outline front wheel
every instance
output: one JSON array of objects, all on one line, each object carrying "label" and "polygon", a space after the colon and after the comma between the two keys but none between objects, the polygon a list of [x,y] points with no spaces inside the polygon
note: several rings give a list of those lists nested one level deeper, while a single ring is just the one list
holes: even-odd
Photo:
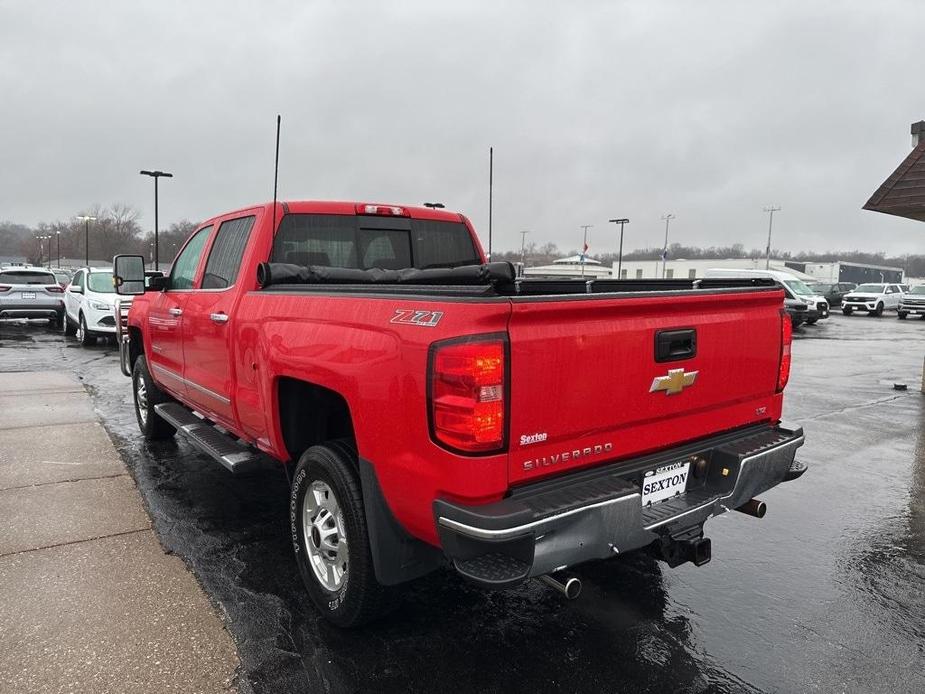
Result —
[{"label": "front wheel", "polygon": [[877,317],[881,316],[884,310],[884,306],[882,302],[878,302],[876,306],[875,310],[869,312],[869,315]]},{"label": "front wheel", "polygon": [[341,627],[359,626],[381,615],[386,607],[387,590],[376,580],[370,548],[361,491],[357,475],[357,455],[354,445],[346,441],[333,441],[308,449],[301,457],[294,473],[290,497],[290,519],[293,548],[301,577],[312,600],[321,613],[331,622]]},{"label": "front wheel", "polygon": [[852,314],[853,310],[851,307],[844,307],[842,310],[843,315],[849,316]]},{"label": "front wheel", "polygon": [[154,408],[155,405],[170,401],[171,398],[154,383],[147,368],[145,356],[139,356],[136,360],[132,370],[132,381],[135,411],[137,421],[145,439],[149,441],[168,439],[175,434],[175,428],[159,416]]},{"label": "front wheel", "polygon": [[901,320],[905,320],[907,317],[907,312],[899,311],[898,314],[898,318]]},{"label": "front wheel", "polygon": [[83,347],[89,346],[95,344],[96,338],[87,328],[86,321],[84,316],[81,312],[78,319],[78,325],[76,333],[76,338],[79,344]]}]

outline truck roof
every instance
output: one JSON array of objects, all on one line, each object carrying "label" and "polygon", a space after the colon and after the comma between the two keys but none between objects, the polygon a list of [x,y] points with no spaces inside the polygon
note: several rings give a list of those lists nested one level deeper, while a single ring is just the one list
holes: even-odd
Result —
[{"label": "truck roof", "polygon": [[[317,201],[313,200],[287,201],[280,201],[276,203],[282,208],[280,216],[287,213],[308,214],[357,215],[357,205],[370,205],[380,207],[398,207],[405,211],[409,218],[439,221],[460,222],[464,219],[460,213],[441,209],[437,209],[421,206],[397,205],[393,203],[387,203],[364,201]],[[210,220],[230,214],[237,214],[261,208],[268,211],[272,209],[272,202],[266,202],[213,216]]]}]

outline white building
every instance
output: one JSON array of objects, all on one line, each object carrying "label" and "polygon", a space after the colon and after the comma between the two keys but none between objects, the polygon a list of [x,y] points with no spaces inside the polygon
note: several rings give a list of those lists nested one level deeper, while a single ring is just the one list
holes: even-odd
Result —
[{"label": "white building", "polygon": [[573,278],[582,276],[591,279],[611,277],[611,268],[602,265],[600,261],[586,256],[583,260],[581,254],[556,260],[552,264],[532,267],[525,267],[523,273],[527,277],[541,276],[546,277],[564,277]]},{"label": "white building", "polygon": [[[757,259],[744,258],[740,259],[669,259],[666,264],[665,271],[665,278],[688,279],[703,277],[706,270],[714,268],[739,269],[765,269],[767,261],[763,258]],[[623,260],[620,279],[649,279],[662,277],[662,260]],[[794,272],[785,266],[785,261],[771,258],[770,269]],[[617,263],[614,263],[612,270],[613,276],[617,278]],[[801,274],[794,271],[795,276]]]}]

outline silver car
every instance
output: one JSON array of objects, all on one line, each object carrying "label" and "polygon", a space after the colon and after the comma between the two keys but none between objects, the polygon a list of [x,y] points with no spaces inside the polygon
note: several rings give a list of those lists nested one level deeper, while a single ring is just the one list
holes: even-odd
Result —
[{"label": "silver car", "polygon": [[64,313],[64,292],[53,272],[40,268],[17,267],[0,270],[0,318],[49,318],[54,326],[60,326]]}]

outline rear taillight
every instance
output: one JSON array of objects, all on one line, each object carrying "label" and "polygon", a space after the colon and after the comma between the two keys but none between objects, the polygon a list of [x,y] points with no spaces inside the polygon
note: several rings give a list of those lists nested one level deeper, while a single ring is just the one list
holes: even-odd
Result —
[{"label": "rear taillight", "polygon": [[464,453],[485,453],[499,451],[505,447],[506,365],[507,357],[506,340],[498,335],[436,344],[431,349],[429,364],[429,410],[432,435],[436,442],[452,450]]},{"label": "rear taillight", "polygon": [[791,365],[792,325],[791,319],[785,310],[781,310],[781,346],[777,387],[778,392],[782,391],[788,383]]},{"label": "rear taillight", "polygon": [[12,289],[12,287],[8,285],[0,285],[0,293],[5,292],[6,292]]},{"label": "rear taillight", "polygon": [[63,293],[63,288],[58,285],[51,285],[49,286],[45,286],[46,291],[52,293]]}]

